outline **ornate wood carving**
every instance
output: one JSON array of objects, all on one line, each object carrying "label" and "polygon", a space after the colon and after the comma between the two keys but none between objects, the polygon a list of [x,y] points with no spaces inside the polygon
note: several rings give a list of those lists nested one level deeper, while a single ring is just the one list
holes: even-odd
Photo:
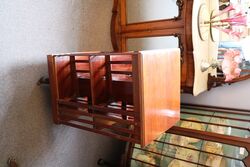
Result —
[{"label": "ornate wood carving", "polygon": [[173,18],[176,20],[177,20],[181,19],[183,7],[184,5],[184,1],[182,0],[177,0],[176,3],[176,4],[178,7],[179,12],[177,17]]},{"label": "ornate wood carving", "polygon": [[179,34],[175,33],[175,34],[170,35],[178,38],[178,43],[181,53],[181,63],[184,63],[184,49],[183,42],[181,38],[181,34]]}]

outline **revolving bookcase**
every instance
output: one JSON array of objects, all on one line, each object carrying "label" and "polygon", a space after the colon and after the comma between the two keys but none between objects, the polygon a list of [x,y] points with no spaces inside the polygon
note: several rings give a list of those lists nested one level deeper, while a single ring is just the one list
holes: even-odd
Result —
[{"label": "revolving bookcase", "polygon": [[51,55],[48,56],[49,72],[52,100],[52,106],[54,122],[59,124],[63,124],[90,131],[127,141],[138,143],[145,145],[151,142],[158,136],[175,124],[179,120],[180,114],[180,76],[179,49],[171,49],[173,50],[117,53],[111,52],[75,53]]}]

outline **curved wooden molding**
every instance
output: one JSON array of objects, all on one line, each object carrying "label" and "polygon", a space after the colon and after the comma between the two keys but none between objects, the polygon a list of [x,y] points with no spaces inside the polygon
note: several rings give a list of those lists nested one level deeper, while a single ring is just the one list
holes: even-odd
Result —
[{"label": "curved wooden molding", "polygon": [[181,34],[175,33],[170,35],[173,36],[177,38],[178,38],[178,43],[181,53],[181,63],[184,63],[184,48],[183,43],[181,38]]},{"label": "curved wooden molding", "polygon": [[118,36],[120,28],[119,25],[120,25],[119,22],[120,18],[119,20],[119,2],[121,1],[117,0],[114,0],[113,5],[111,21],[110,30],[111,30],[110,32],[111,36],[111,40],[114,51],[118,51],[120,50],[119,48],[119,44],[118,44],[120,40]]},{"label": "curved wooden molding", "polygon": [[177,20],[181,19],[183,7],[184,5],[184,1],[182,0],[177,0],[176,3],[176,4],[178,7],[179,12],[178,16],[173,19]]}]

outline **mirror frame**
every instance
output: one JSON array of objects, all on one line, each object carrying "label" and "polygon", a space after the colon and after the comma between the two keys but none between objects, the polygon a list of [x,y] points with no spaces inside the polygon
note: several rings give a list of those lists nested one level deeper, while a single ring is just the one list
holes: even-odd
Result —
[{"label": "mirror frame", "polygon": [[113,0],[113,5],[111,23],[111,38],[112,44],[114,51],[121,52],[127,51],[127,38],[141,38],[150,37],[169,36],[173,36],[178,38],[179,43],[179,47],[181,51],[181,80],[182,92],[193,93],[194,73],[193,49],[192,38],[192,22],[192,18],[193,0],[176,0],[176,4],[178,7],[178,11],[179,13],[177,17],[167,19],[155,20],[133,23],[127,23],[126,8],[126,0]]},{"label": "mirror frame", "polygon": [[[126,51],[126,40],[122,38],[141,38],[146,37],[169,36],[173,36],[178,38],[179,40],[179,45],[182,51],[183,49],[183,45],[180,38],[182,33],[180,32],[175,32],[174,30],[167,32],[166,31],[160,32],[156,32],[156,30],[173,29],[177,28],[177,29],[181,27],[183,23],[181,23],[183,20],[183,15],[185,15],[184,10],[183,10],[185,6],[184,4],[184,0],[177,0],[176,3],[177,7],[178,5],[178,16],[172,17],[174,18],[155,20],[147,21],[132,23],[127,23],[127,19],[126,0],[114,0],[112,12],[111,25],[111,39],[114,50],[115,51]],[[134,33],[137,32],[140,31],[140,33],[136,34]],[[169,25],[173,25],[174,26],[169,26]],[[180,23],[175,23],[178,22]]]},{"label": "mirror frame", "polygon": [[[176,0],[176,2],[175,3],[177,8],[178,8],[176,12],[175,10],[175,15],[173,15],[170,17],[169,17],[166,15],[163,17],[160,16],[160,18],[150,18],[143,20],[135,20],[131,21],[131,19],[129,22],[129,14],[130,8],[133,8],[137,9],[136,7],[132,7],[134,6],[132,4],[136,1],[136,2],[140,2],[140,0],[132,0],[133,1],[129,3],[128,4],[129,0],[126,0],[126,9],[127,9],[125,14],[127,17],[127,24],[139,23],[142,22],[148,22],[157,20],[161,21],[159,20],[164,20],[173,19],[177,20],[181,19],[182,12],[181,12],[184,5],[184,4],[183,0]],[[153,2],[153,4],[158,4],[156,3],[160,4],[159,0],[158,2]],[[143,11],[144,13],[148,12],[147,10],[149,9],[147,9]],[[164,8],[166,8],[168,7],[164,5]],[[165,1],[167,0],[163,0]],[[130,6],[131,4],[132,6]],[[132,14],[131,16],[133,16]],[[161,5],[162,7],[162,4]]]}]

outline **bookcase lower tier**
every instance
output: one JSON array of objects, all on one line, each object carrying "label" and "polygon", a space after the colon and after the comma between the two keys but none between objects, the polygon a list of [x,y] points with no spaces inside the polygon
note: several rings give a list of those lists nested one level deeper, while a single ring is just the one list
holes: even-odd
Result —
[{"label": "bookcase lower tier", "polygon": [[181,112],[181,120],[172,128],[146,147],[142,147],[138,144],[128,143],[126,158],[124,166],[139,167],[151,166],[162,167],[206,167],[210,166],[215,167],[246,167],[250,166],[250,157],[249,153],[250,149],[250,111],[212,107],[192,105],[182,105]]}]

